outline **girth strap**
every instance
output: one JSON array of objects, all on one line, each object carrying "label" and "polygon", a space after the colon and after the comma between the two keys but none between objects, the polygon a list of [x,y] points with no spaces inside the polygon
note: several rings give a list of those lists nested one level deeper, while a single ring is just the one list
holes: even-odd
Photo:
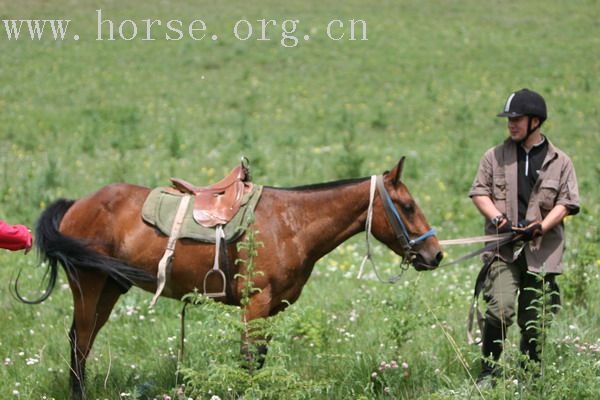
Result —
[{"label": "girth strap", "polygon": [[190,200],[194,196],[184,195],[181,199],[177,212],[175,216],[165,252],[158,265],[157,280],[158,283],[156,292],[151,301],[150,307],[153,307],[164,288],[166,283],[167,269],[170,269],[172,257],[173,257],[175,248],[176,241],[177,241]]}]

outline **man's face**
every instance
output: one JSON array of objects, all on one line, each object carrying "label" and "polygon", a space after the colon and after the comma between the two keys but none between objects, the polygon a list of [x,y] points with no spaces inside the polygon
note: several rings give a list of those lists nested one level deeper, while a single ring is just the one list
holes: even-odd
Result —
[{"label": "man's face", "polygon": [[525,139],[527,135],[528,123],[528,116],[521,116],[519,117],[509,117],[507,126],[512,140],[516,142],[520,142]]}]

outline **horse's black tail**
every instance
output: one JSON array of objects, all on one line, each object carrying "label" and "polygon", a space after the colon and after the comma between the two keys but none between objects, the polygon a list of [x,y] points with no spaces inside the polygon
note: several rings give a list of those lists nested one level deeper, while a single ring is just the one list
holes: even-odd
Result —
[{"label": "horse's black tail", "polygon": [[48,282],[43,294],[35,300],[27,300],[18,293],[18,276],[15,282],[14,291],[17,298],[21,301],[28,304],[39,304],[49,297],[55,286],[58,273],[58,263],[62,264],[67,274],[73,281],[78,282],[77,275],[77,269],[98,271],[105,273],[126,290],[135,282],[155,282],[155,277],[145,271],[131,266],[115,258],[104,255],[92,249],[89,243],[62,234],[59,230],[60,223],[66,213],[76,201],[64,199],[59,199],[47,207],[38,219],[35,230],[35,238],[34,242],[42,262],[47,262],[47,268]]}]

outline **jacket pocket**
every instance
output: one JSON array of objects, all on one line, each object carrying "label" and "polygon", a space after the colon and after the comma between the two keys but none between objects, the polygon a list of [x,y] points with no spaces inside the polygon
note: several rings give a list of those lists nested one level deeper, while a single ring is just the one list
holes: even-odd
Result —
[{"label": "jacket pocket", "polygon": [[506,213],[506,199],[507,195],[506,192],[507,188],[505,175],[493,175],[493,200],[496,207],[502,213]]},{"label": "jacket pocket", "polygon": [[547,210],[551,210],[554,206],[558,195],[559,185],[559,181],[550,179],[544,179],[540,186],[539,200],[540,208]]}]

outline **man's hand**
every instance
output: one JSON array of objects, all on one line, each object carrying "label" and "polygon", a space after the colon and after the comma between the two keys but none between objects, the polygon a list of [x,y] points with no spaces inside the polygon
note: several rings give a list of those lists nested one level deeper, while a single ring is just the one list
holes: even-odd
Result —
[{"label": "man's hand", "polygon": [[512,224],[510,220],[503,214],[499,214],[499,215],[492,219],[491,220],[492,224],[496,227],[497,233],[508,233],[512,231]]},{"label": "man's hand", "polygon": [[542,235],[542,228],[541,221],[537,221],[521,220],[517,226],[512,227],[512,231],[517,235],[518,239],[525,241],[530,241]]}]

